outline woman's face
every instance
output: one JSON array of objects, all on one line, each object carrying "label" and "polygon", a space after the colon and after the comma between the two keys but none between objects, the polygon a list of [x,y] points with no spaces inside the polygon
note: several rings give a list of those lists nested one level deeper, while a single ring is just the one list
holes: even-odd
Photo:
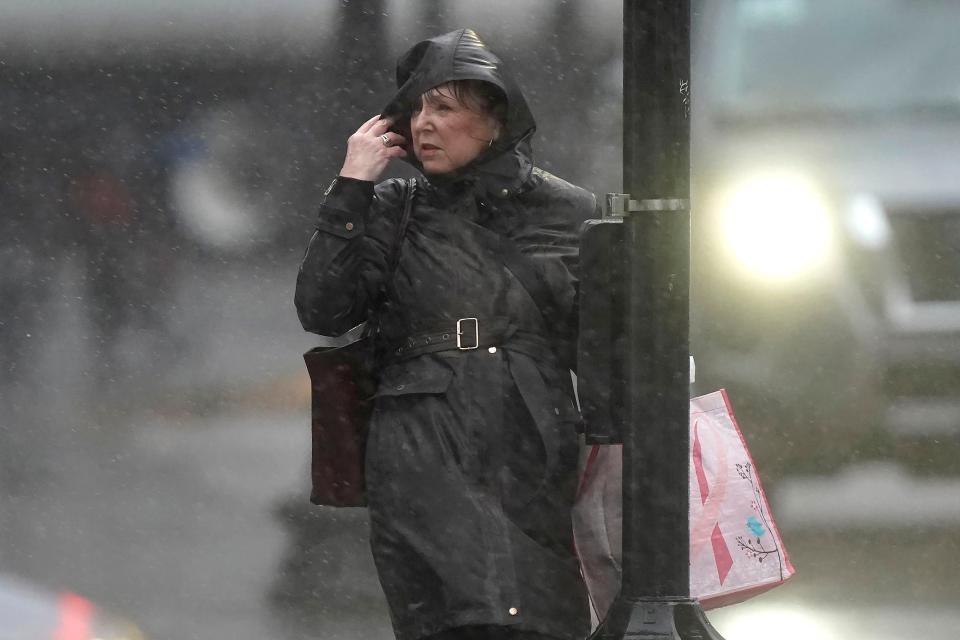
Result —
[{"label": "woman's face", "polygon": [[452,172],[468,164],[490,145],[491,141],[496,138],[499,127],[495,117],[485,112],[478,106],[468,105],[458,100],[449,85],[441,85],[425,93],[411,114],[410,125],[414,152],[427,174],[444,174]]}]

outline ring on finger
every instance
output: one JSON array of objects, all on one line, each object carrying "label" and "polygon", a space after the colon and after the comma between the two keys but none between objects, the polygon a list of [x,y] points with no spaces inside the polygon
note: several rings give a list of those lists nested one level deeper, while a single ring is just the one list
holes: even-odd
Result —
[{"label": "ring on finger", "polygon": [[382,135],[381,134],[380,138],[385,146],[388,147],[392,146],[389,136],[386,133]]}]

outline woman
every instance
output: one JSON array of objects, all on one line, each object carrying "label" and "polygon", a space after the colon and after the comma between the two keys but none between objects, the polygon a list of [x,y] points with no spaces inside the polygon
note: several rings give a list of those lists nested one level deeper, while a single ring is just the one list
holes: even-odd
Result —
[{"label": "woman", "polygon": [[[578,418],[569,378],[569,346],[575,338],[579,223],[595,213],[594,195],[533,167],[529,151],[535,123],[521,92],[473,31],[461,30],[418,43],[398,60],[398,92],[383,114],[367,121],[350,137],[344,167],[327,192],[297,281],[296,304],[304,329],[326,335],[339,335],[365,319],[383,286],[387,297],[379,313],[382,338],[387,345],[369,434],[366,467],[372,550],[398,638],[583,638],[589,630],[588,601],[573,551],[570,512],[575,492]],[[405,158],[424,173],[413,192],[412,211],[402,240],[396,269],[388,274],[387,260],[410,187],[398,179],[373,186],[390,158]]]}]

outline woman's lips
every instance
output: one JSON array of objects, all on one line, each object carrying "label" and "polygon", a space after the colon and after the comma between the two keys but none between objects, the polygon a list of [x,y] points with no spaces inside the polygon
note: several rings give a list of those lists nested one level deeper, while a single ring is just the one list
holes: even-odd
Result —
[{"label": "woman's lips", "polygon": [[421,156],[427,156],[435,154],[436,152],[440,151],[440,148],[434,145],[428,144],[422,144],[420,148]]}]

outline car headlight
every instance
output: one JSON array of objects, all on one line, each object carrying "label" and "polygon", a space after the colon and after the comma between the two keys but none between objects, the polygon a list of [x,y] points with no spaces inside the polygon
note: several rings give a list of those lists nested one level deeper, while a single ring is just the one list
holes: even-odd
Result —
[{"label": "car headlight", "polygon": [[811,182],[798,175],[785,173],[773,173],[751,177],[736,184],[721,199],[721,222],[725,243],[738,263],[751,273],[766,279],[779,280],[798,277],[812,272],[825,265],[832,252],[833,235],[829,208],[825,198]]}]

